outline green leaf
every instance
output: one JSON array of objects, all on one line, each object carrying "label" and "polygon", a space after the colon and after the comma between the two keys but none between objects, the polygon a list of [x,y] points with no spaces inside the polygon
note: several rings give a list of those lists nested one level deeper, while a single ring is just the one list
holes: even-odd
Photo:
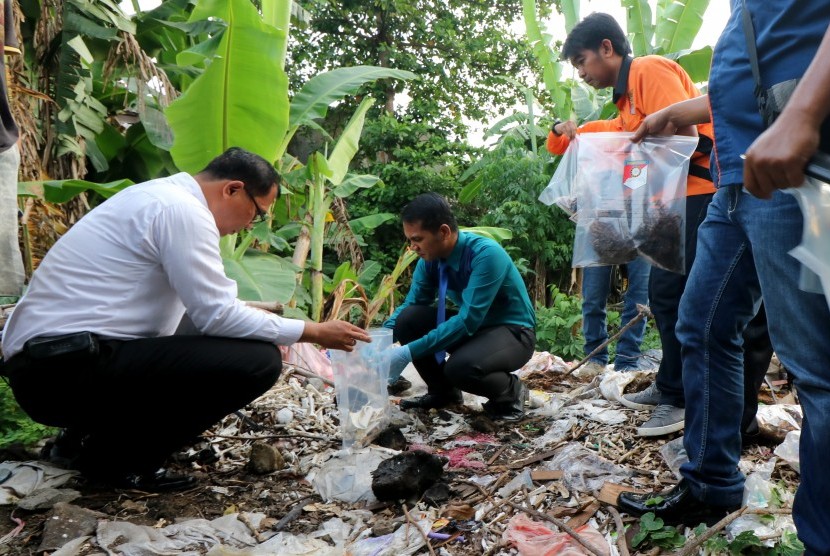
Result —
[{"label": "green leaf", "polygon": [[676,61],[690,76],[693,82],[700,83],[708,80],[709,73],[713,51],[709,45],[697,50],[684,50],[677,52],[666,54],[665,57]]},{"label": "green leaf", "polygon": [[484,180],[482,175],[479,175],[471,182],[464,187],[459,194],[459,202],[464,203],[472,201],[478,194],[484,184]]},{"label": "green leaf", "polygon": [[329,167],[332,173],[328,180],[335,186],[340,185],[347,173],[349,165],[351,161],[358,149],[359,140],[361,135],[366,114],[369,109],[375,102],[373,98],[364,98],[351,118],[340,136],[328,159]]},{"label": "green leaf", "polygon": [[381,273],[382,269],[381,265],[374,261],[365,261],[358,278],[358,282],[365,288],[371,286],[375,278]]},{"label": "green leaf", "polygon": [[379,79],[390,78],[406,80],[417,78],[416,74],[406,71],[392,69],[373,66],[355,66],[346,68],[340,68],[318,75],[307,81],[300,91],[292,99],[290,111],[290,124],[292,128],[302,125],[308,121],[318,118],[324,118],[330,105],[348,95],[356,93],[362,85]]},{"label": "green leaf", "polygon": [[238,297],[243,300],[256,301],[276,301],[284,304],[291,299],[296,285],[295,278],[296,267],[289,262],[279,257],[254,250],[250,250],[239,260],[223,258],[226,275],[237,282],[238,290]]},{"label": "green leaf", "polygon": [[654,26],[652,22],[652,18],[651,9],[647,0],[621,0],[621,4],[627,11],[627,28],[634,56],[639,56],[650,54],[652,50],[651,45],[654,34]]},{"label": "green leaf", "polygon": [[83,180],[70,179],[68,180],[58,180],[23,182],[18,182],[18,195],[41,197],[50,203],[63,203],[85,191],[94,191],[103,197],[108,198],[134,183],[126,179],[100,184]]},{"label": "green leaf", "polygon": [[664,501],[664,498],[661,496],[654,496],[656,497],[651,497],[646,500],[645,503],[646,506],[653,506],[658,505]]},{"label": "green leaf", "polygon": [[509,229],[494,227],[462,227],[458,227],[463,231],[472,233],[492,239],[500,243],[513,238],[513,234]]},{"label": "green leaf", "polygon": [[690,48],[701,27],[704,14],[709,4],[709,0],[672,0],[665,3],[655,31],[655,46],[658,53],[670,53]]},{"label": "green leaf", "polygon": [[747,547],[756,546],[762,546],[761,541],[753,531],[743,531],[737,535],[733,541],[729,543],[729,550],[733,553],[738,554]]},{"label": "green leaf", "polygon": [[231,146],[238,146],[259,154],[271,162],[276,161],[278,149],[288,128],[288,81],[285,73],[278,63],[278,44],[285,39],[285,33],[262,22],[260,15],[249,0],[201,0],[192,14],[191,21],[209,17],[221,17],[228,25],[214,58],[204,73],[193,82],[183,95],[167,108],[167,117],[174,134],[174,143],[170,152],[179,170],[195,173],[205,167],[209,161]]},{"label": "green leaf", "polygon": [[645,529],[649,531],[657,531],[661,530],[664,526],[664,521],[660,518],[656,517],[653,512],[648,512],[641,517],[640,524],[641,528]]},{"label": "green leaf", "polygon": [[389,221],[397,218],[396,214],[386,213],[378,213],[355,219],[349,221],[349,224],[355,234],[360,234],[364,232],[372,230]]},{"label": "green leaf", "polygon": [[332,189],[332,193],[339,197],[346,197],[352,194],[358,189],[366,189],[382,183],[379,177],[372,175],[365,175],[347,174],[340,184]]}]

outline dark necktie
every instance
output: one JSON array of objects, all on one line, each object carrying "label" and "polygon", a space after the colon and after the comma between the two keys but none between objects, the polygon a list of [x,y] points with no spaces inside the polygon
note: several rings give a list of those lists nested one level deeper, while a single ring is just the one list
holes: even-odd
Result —
[{"label": "dark necktie", "polygon": [[[437,326],[439,326],[446,321],[446,293],[448,282],[448,275],[445,263],[439,261],[439,281],[438,292],[437,315]],[[436,359],[439,364],[444,362],[446,357],[446,352],[444,350],[434,353]]]}]

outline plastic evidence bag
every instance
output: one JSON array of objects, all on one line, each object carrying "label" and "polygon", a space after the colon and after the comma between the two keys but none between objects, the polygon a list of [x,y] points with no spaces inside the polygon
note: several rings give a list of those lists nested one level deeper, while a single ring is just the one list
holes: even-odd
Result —
[{"label": "plastic evidence bag", "polygon": [[801,243],[789,252],[802,264],[799,288],[810,293],[823,293],[830,306],[830,156],[819,153],[808,167],[805,183],[799,188],[784,190],[797,197],[803,216],[803,230]]},{"label": "plastic evidence bag", "polygon": [[631,133],[585,133],[580,136],[578,154],[571,186],[577,198],[578,214],[574,248],[573,267],[598,266],[629,263],[640,255],[654,266],[678,273],[685,273],[685,223],[686,189],[690,157],[695,151],[698,141],[696,137],[681,136],[651,137],[640,143],[630,142]]},{"label": "plastic evidence bag", "polygon": [[344,449],[356,444],[360,446],[376,432],[386,427],[389,421],[389,397],[387,388],[389,371],[389,360],[382,356],[383,351],[392,344],[392,330],[383,328],[369,330],[372,343],[358,342],[352,352],[334,350],[330,351],[338,407],[340,411],[341,433]]},{"label": "plastic evidence bag", "polygon": [[539,196],[539,201],[549,206],[554,204],[563,210],[568,216],[573,218],[577,211],[577,201],[573,186],[577,172],[577,162],[579,145],[581,134],[571,141],[566,151],[562,157],[549,183]]}]

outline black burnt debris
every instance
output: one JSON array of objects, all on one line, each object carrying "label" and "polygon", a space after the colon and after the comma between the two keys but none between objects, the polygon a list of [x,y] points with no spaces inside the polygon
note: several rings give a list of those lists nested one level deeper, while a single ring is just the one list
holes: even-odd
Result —
[{"label": "black burnt debris", "polygon": [[682,249],[683,241],[683,220],[680,214],[668,210],[663,203],[659,203],[644,215],[642,223],[634,235],[637,246],[639,252],[654,264],[669,271],[683,273],[685,269]]},{"label": "black burnt debris", "polygon": [[616,220],[594,220],[589,227],[589,232],[591,244],[597,256],[597,265],[625,264],[637,258],[637,249],[633,238]]},{"label": "black burnt debris", "polygon": [[411,451],[399,454],[381,462],[372,474],[372,490],[376,498],[381,501],[410,500],[416,500],[442,477],[447,459],[421,451]]}]

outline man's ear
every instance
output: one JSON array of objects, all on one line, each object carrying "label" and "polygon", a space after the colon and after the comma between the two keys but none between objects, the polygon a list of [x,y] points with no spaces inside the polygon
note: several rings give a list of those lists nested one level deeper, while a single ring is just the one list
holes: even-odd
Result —
[{"label": "man's ear", "polygon": [[615,53],[613,45],[609,39],[603,39],[601,43],[600,42],[599,52],[602,57],[607,58],[613,56]]},{"label": "man's ear", "polygon": [[447,239],[452,236],[452,231],[448,224],[442,224],[439,229],[442,239],[446,240]]},{"label": "man's ear", "polygon": [[222,189],[223,193],[227,196],[232,196],[238,193],[244,189],[244,182],[237,180],[228,180],[223,184]]}]

